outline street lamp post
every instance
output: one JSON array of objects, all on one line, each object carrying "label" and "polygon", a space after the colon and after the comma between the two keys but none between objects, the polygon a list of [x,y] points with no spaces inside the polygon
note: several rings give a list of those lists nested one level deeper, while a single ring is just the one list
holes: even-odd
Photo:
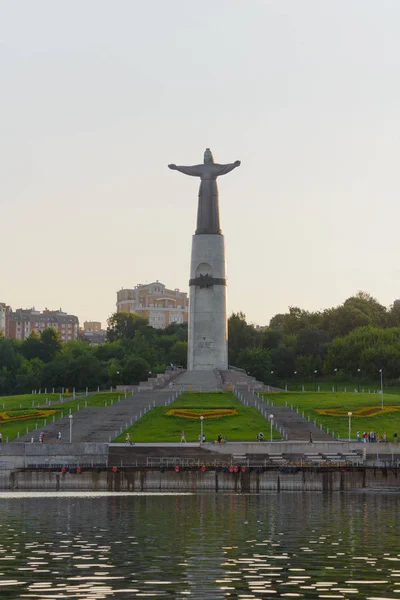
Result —
[{"label": "street lamp post", "polygon": [[357,369],[358,377],[358,392],[360,392],[360,377],[361,369],[359,368]]},{"label": "street lamp post", "polygon": [[380,374],[381,392],[381,405],[382,411],[384,408],[384,401],[383,384],[383,368],[382,368],[379,370]]},{"label": "street lamp post", "polygon": [[334,389],[336,393],[337,391],[337,381],[336,377],[337,375],[337,370],[339,369],[335,368],[333,372],[334,372]]},{"label": "street lamp post", "polygon": [[69,416],[70,429],[69,427],[69,442],[72,443],[72,430],[73,416],[71,413]]},{"label": "street lamp post", "polygon": [[200,430],[201,428],[200,435],[200,444],[202,444],[203,440],[203,425],[204,417],[202,414],[200,417]]},{"label": "street lamp post", "polygon": [[316,391],[317,390],[316,385],[316,380],[317,372],[319,371],[315,370],[314,371],[314,391]]},{"label": "street lamp post", "polygon": [[350,443],[351,439],[351,420],[352,412],[348,412],[348,440]]},{"label": "street lamp post", "polygon": [[296,378],[297,374],[297,371],[294,371],[294,378],[295,384],[294,388],[296,386],[296,382],[297,376]]},{"label": "street lamp post", "polygon": [[273,437],[273,423],[274,415],[272,414],[269,415],[270,421],[270,440],[272,443]]}]

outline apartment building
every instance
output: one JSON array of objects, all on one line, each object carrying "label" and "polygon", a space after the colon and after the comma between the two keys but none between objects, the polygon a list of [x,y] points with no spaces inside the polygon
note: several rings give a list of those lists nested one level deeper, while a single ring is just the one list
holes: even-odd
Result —
[{"label": "apartment building", "polygon": [[84,331],[87,332],[99,332],[102,330],[101,323],[102,322],[89,321],[85,321],[84,324]]},{"label": "apartment building", "polygon": [[148,284],[138,284],[132,289],[122,289],[117,292],[117,312],[128,312],[135,313],[148,319],[150,326],[161,329],[166,327],[172,323],[184,323],[188,321],[188,300],[187,293],[182,292],[178,289],[168,289],[165,285],[158,281]]},{"label": "apartment building", "polygon": [[0,336],[2,333],[5,337],[7,334],[7,316],[11,310],[11,307],[7,305],[4,303],[0,303]]},{"label": "apartment building", "polygon": [[69,315],[61,310],[53,311],[47,309],[42,312],[33,309],[19,309],[9,312],[6,319],[7,325],[7,337],[15,339],[24,340],[35,330],[38,334],[45,329],[51,327],[60,333],[62,341],[65,342],[78,338],[79,330],[79,321],[77,316]]}]

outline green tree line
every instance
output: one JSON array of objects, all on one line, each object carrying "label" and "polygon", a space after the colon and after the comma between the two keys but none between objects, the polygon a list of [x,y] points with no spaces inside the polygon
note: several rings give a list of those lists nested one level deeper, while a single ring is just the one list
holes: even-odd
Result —
[{"label": "green tree line", "polygon": [[148,325],[148,321],[135,314],[116,313],[108,320],[107,339],[106,343],[91,347],[84,339],[75,340],[62,344],[59,333],[50,328],[39,333],[33,332],[24,342],[0,337],[0,395],[20,393],[30,393],[32,389],[73,388],[77,390],[101,388],[126,384],[136,384],[148,378],[150,374],[163,373],[170,364],[186,367],[187,353],[187,325],[173,324],[162,330],[154,329]]},{"label": "green tree line", "polygon": [[[233,313],[228,320],[229,344],[229,364],[243,369],[265,383],[275,384],[293,380],[304,381],[316,375],[330,377],[335,373],[340,377],[377,381],[379,370],[383,367],[386,381],[400,379],[400,305],[396,303],[388,309],[365,292],[360,292],[345,301],[342,305],[319,312],[310,312],[297,307],[290,307],[287,312],[273,316],[266,327],[248,323],[243,313]],[[39,333],[34,332],[23,342],[0,337],[0,395],[29,392],[33,389],[74,387],[78,390],[133,384],[147,379],[150,374],[163,373],[169,364],[186,367],[187,355],[187,324],[173,324],[162,330],[150,327],[147,320],[135,314],[117,313],[108,319],[107,342],[93,347],[83,339],[62,344],[59,334],[52,328]]]},{"label": "green tree line", "polygon": [[244,313],[233,314],[229,320],[229,363],[243,369],[263,382],[272,384],[296,381],[304,381],[315,376],[336,377],[369,381],[376,381],[380,378],[379,372],[382,367],[386,381],[400,379],[400,303],[395,303],[388,309],[367,293],[360,292],[345,301],[342,305],[319,312],[310,312],[297,307],[289,307],[288,312],[272,316],[268,326],[262,327],[247,323]]}]

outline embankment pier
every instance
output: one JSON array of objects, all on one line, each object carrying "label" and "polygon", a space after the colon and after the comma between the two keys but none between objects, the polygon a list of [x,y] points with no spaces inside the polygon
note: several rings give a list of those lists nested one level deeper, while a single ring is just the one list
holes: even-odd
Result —
[{"label": "embankment pier", "polygon": [[247,442],[233,442],[225,444],[138,444],[134,445],[97,443],[62,443],[58,444],[16,443],[0,445],[0,491],[43,491],[156,492],[171,491],[184,493],[213,492],[255,493],[293,491],[318,491],[322,492],[360,490],[374,490],[400,492],[400,444],[383,443],[323,442],[309,444],[302,442]]}]

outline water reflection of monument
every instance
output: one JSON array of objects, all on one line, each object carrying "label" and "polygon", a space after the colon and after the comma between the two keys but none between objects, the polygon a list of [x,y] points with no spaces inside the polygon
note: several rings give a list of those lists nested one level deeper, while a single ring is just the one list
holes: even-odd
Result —
[{"label": "water reflection of monument", "polygon": [[228,365],[226,301],[226,269],[224,237],[221,233],[219,215],[219,199],[217,178],[228,173],[240,165],[240,161],[228,164],[215,164],[210,148],[205,150],[204,163],[192,166],[179,166],[172,164],[168,167],[190,176],[200,177],[201,181],[199,191],[197,222],[197,227],[192,241],[191,267],[189,284],[190,292],[188,354],[188,370],[200,370],[227,369]]}]

